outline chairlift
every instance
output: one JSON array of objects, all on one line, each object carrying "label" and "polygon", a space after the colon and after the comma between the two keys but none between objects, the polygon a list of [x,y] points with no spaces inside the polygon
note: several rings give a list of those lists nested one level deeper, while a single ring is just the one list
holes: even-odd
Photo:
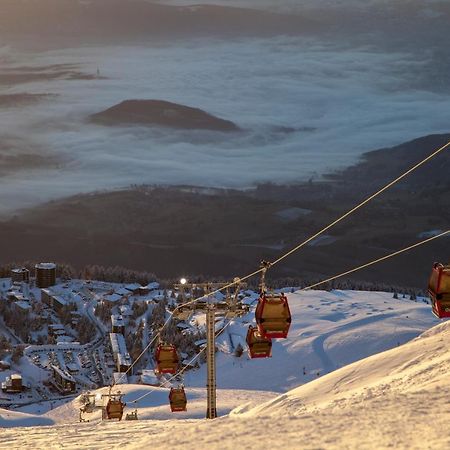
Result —
[{"label": "chairlift", "polygon": [[138,420],[137,409],[135,409],[135,410],[131,412],[126,414],[125,419],[126,420]]}]

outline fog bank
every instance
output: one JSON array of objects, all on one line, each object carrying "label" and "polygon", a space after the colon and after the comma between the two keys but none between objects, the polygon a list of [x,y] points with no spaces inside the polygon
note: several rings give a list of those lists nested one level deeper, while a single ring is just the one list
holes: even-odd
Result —
[{"label": "fog bank", "polygon": [[[0,131],[2,151],[9,156],[38,155],[40,163],[18,167],[0,159],[0,211],[9,211],[53,198],[99,189],[109,189],[136,183],[186,184],[244,188],[260,182],[290,183],[311,178],[353,163],[365,151],[397,144],[422,135],[449,132],[450,96],[447,84],[435,83],[441,73],[433,71],[432,54],[422,60],[406,52],[385,53],[366,47],[350,48],[302,38],[279,37],[270,39],[220,40],[191,40],[164,45],[70,49],[34,54],[18,54],[10,49],[2,48],[3,67],[61,64],[80,64],[80,70],[95,75],[98,67],[102,79],[56,79],[0,87],[0,93],[58,94],[36,104],[0,110]],[[180,131],[162,128],[129,127],[111,128],[88,124],[86,117],[127,99],[160,99],[200,108],[221,118],[233,121],[245,131],[233,135],[204,131]]]}]

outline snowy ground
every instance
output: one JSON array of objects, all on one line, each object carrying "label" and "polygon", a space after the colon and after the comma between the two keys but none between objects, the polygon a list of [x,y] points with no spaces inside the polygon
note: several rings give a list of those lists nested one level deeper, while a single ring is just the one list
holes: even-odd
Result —
[{"label": "snowy ground", "polygon": [[352,364],[254,408],[239,408],[230,415],[214,421],[198,420],[160,420],[114,423],[101,422],[43,427],[4,429],[0,438],[1,447],[16,448],[120,448],[134,449],[179,447],[184,448],[296,448],[314,449],[328,448],[380,449],[384,448],[449,449],[450,439],[446,430],[450,409],[447,398],[450,382],[447,374],[450,368],[450,356],[446,345],[450,337],[450,323],[444,323],[427,332],[410,343]]},{"label": "snowy ground", "polygon": [[[140,422],[105,423],[100,421],[100,412],[92,413],[89,423],[78,423],[79,400],[60,406],[42,415],[25,415],[0,409],[0,427],[6,427],[0,434],[0,448],[142,448],[193,447],[232,448],[346,448],[448,448],[450,443],[445,432],[446,418],[450,412],[446,399],[446,390],[450,384],[446,378],[450,363],[445,344],[450,334],[450,325],[442,324],[410,343],[406,342],[439,322],[433,318],[428,304],[402,299],[393,299],[389,293],[339,291],[288,294],[294,321],[288,339],[274,343],[272,358],[267,360],[249,360],[245,355],[239,359],[232,355],[232,347],[243,340],[245,323],[234,322],[218,340],[220,350],[218,360],[218,403],[220,419],[213,421],[204,421],[205,406],[204,369],[189,373],[185,380],[189,404],[187,413],[171,414],[167,402],[167,390],[138,385],[121,386],[129,412],[137,406]],[[394,348],[345,367],[344,365],[388,348]],[[135,405],[132,400],[149,391],[153,393]],[[276,398],[275,390],[280,393],[302,384],[303,385]],[[243,322],[251,320],[251,315],[243,318]]]},{"label": "snowy ground", "polygon": [[[430,305],[421,301],[415,303],[407,298],[393,299],[391,293],[352,291],[335,291],[330,292],[320,291],[299,292],[287,294],[293,319],[288,339],[274,341],[272,359],[250,360],[245,353],[240,359],[230,355],[239,341],[245,349],[246,321],[251,322],[255,325],[253,312],[232,324],[226,330],[217,340],[218,348],[223,351],[218,354],[217,362],[218,372],[218,387],[229,389],[238,389],[261,390],[283,392],[305,383],[345,365],[371,355],[403,344],[439,322],[432,314]],[[186,385],[200,387],[205,385],[205,370],[188,373],[185,380]],[[257,381],[254,374],[258,374]]]}]

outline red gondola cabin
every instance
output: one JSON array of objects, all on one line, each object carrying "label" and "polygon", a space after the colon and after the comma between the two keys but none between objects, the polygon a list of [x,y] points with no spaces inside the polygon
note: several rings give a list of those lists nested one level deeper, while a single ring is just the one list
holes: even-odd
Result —
[{"label": "red gondola cabin", "polygon": [[255,313],[258,330],[262,337],[269,338],[285,338],[287,337],[291,322],[291,315],[287,298],[283,293],[270,294],[264,293],[259,298]]},{"label": "red gondola cabin", "polygon": [[106,417],[108,420],[115,419],[121,420],[123,415],[125,405],[126,404],[121,401],[121,397],[117,398],[113,397],[108,400],[105,410],[106,408]]},{"label": "red gondola cabin", "polygon": [[183,412],[187,410],[186,405],[187,407],[187,400],[184,388],[180,387],[181,388],[171,388],[169,396],[170,405],[172,413],[173,412]]},{"label": "red gondola cabin", "polygon": [[168,344],[158,344],[155,354],[155,358],[157,366],[156,371],[161,374],[175,374],[178,369],[179,360],[176,348],[174,345]]},{"label": "red gondola cabin", "polygon": [[443,318],[450,317],[450,265],[445,266],[439,263],[435,263],[433,266],[432,272],[429,279],[428,287],[428,291],[432,301],[432,312],[439,318]]},{"label": "red gondola cabin", "polygon": [[268,358],[272,356],[272,341],[270,338],[264,337],[259,333],[258,328],[250,326],[248,329],[246,340],[250,357],[251,358]]}]

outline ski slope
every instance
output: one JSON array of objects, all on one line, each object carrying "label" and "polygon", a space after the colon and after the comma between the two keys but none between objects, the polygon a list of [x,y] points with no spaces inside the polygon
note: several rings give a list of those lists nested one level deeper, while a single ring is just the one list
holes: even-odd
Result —
[{"label": "ski slope", "polygon": [[409,343],[354,363],[253,408],[239,407],[229,415],[213,421],[199,420],[154,420],[115,423],[95,422],[84,424],[57,425],[52,427],[12,428],[2,430],[0,441],[2,447],[15,448],[115,448],[139,449],[148,448],[267,448],[388,449],[444,449],[450,447],[450,440],[447,427],[450,410],[448,403],[450,356],[448,345],[450,338],[450,323],[442,323]]},{"label": "ski slope", "polygon": [[[422,301],[414,302],[406,298],[394,299],[392,293],[376,292],[335,290],[330,292],[322,291],[301,291],[287,294],[292,316],[292,323],[287,340],[274,340],[272,358],[250,360],[246,353],[240,358],[236,358],[231,355],[239,341],[245,349],[245,340],[248,324],[256,326],[253,312],[231,324],[217,340],[217,345],[220,351],[217,358],[217,383],[220,388],[258,390],[284,392],[355,361],[405,343],[436,324],[438,320],[432,315],[430,305]],[[204,370],[197,372],[189,372],[184,380],[187,386],[203,387],[206,382]],[[258,374],[257,381],[254,374]]]},{"label": "ski slope", "polygon": [[[265,360],[249,360],[245,355],[239,358],[232,355],[233,346],[244,337],[247,323],[252,320],[252,314],[234,321],[218,339],[218,388],[219,419],[212,421],[203,420],[205,409],[204,369],[190,372],[186,378],[188,401],[188,412],[171,415],[167,402],[168,389],[136,385],[122,385],[128,412],[137,408],[140,422],[100,422],[100,411],[92,414],[89,423],[78,423],[79,398],[42,415],[36,415],[0,410],[0,427],[5,427],[0,434],[0,448],[124,448],[131,449],[181,447],[190,448],[336,448],[449,448],[450,442],[445,431],[450,409],[447,398],[450,357],[446,345],[450,336],[450,324],[440,324],[410,342],[406,342],[439,322],[433,318],[428,304],[402,299],[393,299],[392,294],[373,292],[335,291],[331,292],[316,291],[288,294],[293,320],[289,339],[274,343],[273,358]],[[136,405],[132,401],[150,390],[150,395]],[[280,397],[272,391],[285,392]],[[34,413],[32,405],[26,412]],[[391,347],[389,351],[377,353]]]}]

